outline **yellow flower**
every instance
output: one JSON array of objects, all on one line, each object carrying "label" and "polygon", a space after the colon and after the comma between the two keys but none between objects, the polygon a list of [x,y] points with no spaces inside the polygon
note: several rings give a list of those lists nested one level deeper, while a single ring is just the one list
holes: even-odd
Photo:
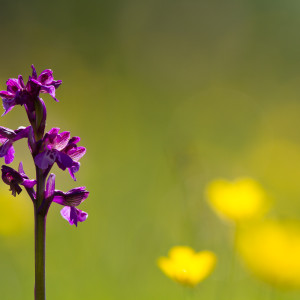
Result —
[{"label": "yellow flower", "polygon": [[251,270],[254,275],[266,282],[278,287],[289,288],[300,288],[300,222],[290,222],[264,221],[264,222],[244,228],[237,232],[237,249],[244,261],[246,266]]},{"label": "yellow flower", "polygon": [[213,270],[215,266],[216,262],[216,256],[213,252],[207,251],[203,251],[196,253],[192,248],[185,246],[174,246],[169,252],[169,257],[160,257],[158,260],[158,265],[161,270],[169,277],[175,281],[183,285],[193,287],[206,278]]},{"label": "yellow flower", "polygon": [[231,182],[223,179],[212,181],[207,188],[207,196],[209,203],[213,209],[220,217],[237,222],[254,218],[263,215],[266,211],[268,207],[268,202],[266,194],[260,185],[254,180],[250,178],[242,178]]}]

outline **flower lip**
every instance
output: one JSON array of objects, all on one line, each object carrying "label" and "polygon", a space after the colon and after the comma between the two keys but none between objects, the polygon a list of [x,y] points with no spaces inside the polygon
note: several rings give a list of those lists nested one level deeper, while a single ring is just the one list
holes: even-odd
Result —
[{"label": "flower lip", "polygon": [[80,210],[75,207],[66,206],[61,210],[61,214],[63,218],[67,220],[70,224],[70,225],[74,225],[77,227],[78,222],[83,222],[87,219],[88,215],[86,212]]}]

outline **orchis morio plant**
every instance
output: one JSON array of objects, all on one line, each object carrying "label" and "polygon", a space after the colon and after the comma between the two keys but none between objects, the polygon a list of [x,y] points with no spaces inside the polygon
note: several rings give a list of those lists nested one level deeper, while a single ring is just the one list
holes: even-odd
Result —
[{"label": "orchis morio plant", "polygon": [[10,164],[14,159],[15,151],[13,145],[16,141],[24,138],[28,140],[28,146],[34,161],[36,173],[36,179],[29,179],[24,171],[22,162],[20,162],[18,171],[4,164],[1,169],[3,182],[8,185],[13,196],[21,193],[22,187],[26,190],[34,205],[35,228],[35,300],[46,300],[45,287],[45,243],[46,221],[47,214],[52,202],[64,206],[61,211],[61,216],[71,224],[77,226],[78,222],[86,221],[88,214],[76,207],[80,204],[88,197],[89,193],[84,187],[78,187],[66,192],[60,191],[55,189],[55,175],[50,171],[55,162],[61,170],[68,170],[73,180],[76,180],[75,173],[79,171],[80,165],[79,160],[86,152],[85,148],[77,145],[81,139],[77,136],[71,137],[70,132],[66,131],[59,133],[60,128],[53,128],[46,133],[45,132],[47,113],[45,103],[40,97],[40,93],[47,93],[51,95],[54,100],[58,102],[55,94],[56,90],[61,84],[62,80],[54,80],[52,70],[46,69],[38,76],[36,70],[32,64],[32,74],[25,85],[23,78],[20,74],[17,79],[13,78],[6,80],[7,90],[0,93],[5,111],[3,115],[12,110],[14,106],[19,105],[24,106],[26,112],[31,126],[23,127],[13,130],[0,126],[0,157],[4,157],[5,163]]}]

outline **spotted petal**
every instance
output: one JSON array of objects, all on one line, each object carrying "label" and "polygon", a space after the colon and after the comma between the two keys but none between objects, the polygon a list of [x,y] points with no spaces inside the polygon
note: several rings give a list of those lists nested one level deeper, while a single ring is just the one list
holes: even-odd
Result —
[{"label": "spotted petal", "polygon": [[57,157],[58,152],[55,150],[47,150],[45,151],[40,153],[36,156],[34,160],[37,166],[41,169],[46,170],[49,166],[53,165]]}]

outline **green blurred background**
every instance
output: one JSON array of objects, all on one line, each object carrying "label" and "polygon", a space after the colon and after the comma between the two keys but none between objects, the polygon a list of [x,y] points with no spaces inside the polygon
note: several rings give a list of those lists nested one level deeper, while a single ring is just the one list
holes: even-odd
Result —
[{"label": "green blurred background", "polygon": [[[231,276],[233,255],[231,229],[213,214],[205,201],[204,188],[211,180],[221,177],[230,179],[241,176],[250,176],[259,181],[274,198],[273,214],[282,218],[299,218],[300,206],[300,36],[300,1],[235,0],[225,1],[168,0],[82,1],[1,1],[0,29],[2,44],[0,50],[0,89],[4,91],[7,78],[22,74],[26,80],[31,71],[30,65],[34,64],[39,72],[47,68],[54,70],[55,79],[63,79],[63,85],[57,90],[58,104],[48,95],[44,96],[48,111],[47,129],[57,126],[83,138],[80,144],[87,147],[87,154],[81,161],[81,168],[75,184],[68,174],[56,168],[58,189],[67,190],[76,186],[86,185],[91,195],[81,208],[89,213],[89,219],[75,228],[61,218],[58,205],[53,205],[48,216],[47,231],[47,299],[159,300],[184,298],[182,288],[168,278],[156,267],[156,258],[165,255],[173,245],[189,245],[197,250],[208,249],[216,252],[219,258],[216,271],[195,290],[195,299],[245,300],[268,299],[273,292],[270,287],[254,279],[238,260],[235,266],[235,275]],[[1,213],[19,218],[13,207],[22,207],[24,220],[19,229],[0,236],[0,298],[6,300],[33,299],[34,270],[32,212],[30,200],[24,196],[10,199],[14,204]],[[1,118],[1,126],[12,128],[28,124],[23,108],[17,106],[9,114]],[[21,141],[17,146],[14,168],[21,159],[28,174],[34,175],[30,155],[25,152],[26,142]],[[280,292],[280,299],[299,299],[299,292]],[[2,183],[1,190],[8,190]]]}]

